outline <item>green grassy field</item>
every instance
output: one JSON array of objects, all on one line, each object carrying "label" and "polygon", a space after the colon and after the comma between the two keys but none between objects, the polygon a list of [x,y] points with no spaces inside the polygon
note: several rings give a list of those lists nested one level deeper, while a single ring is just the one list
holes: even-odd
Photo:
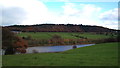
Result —
[{"label": "green grassy field", "polygon": [[98,44],[91,46],[85,47],[74,49],[69,50],[64,52],[56,53],[42,53],[32,54],[28,54],[12,55],[3,55],[3,66],[117,66],[118,64],[118,46],[117,44],[119,43],[101,43],[103,44]]},{"label": "green grassy field", "polygon": [[75,36],[75,35],[79,36],[86,37],[89,39],[98,39],[111,37],[108,35],[107,36],[102,34],[100,36],[100,34],[86,33],[74,33],[70,32],[72,33],[68,32],[35,32],[37,33],[32,32],[28,32],[26,33],[21,33],[17,35],[23,37],[24,36],[25,37],[30,36],[34,39],[50,39],[52,36],[56,34],[60,36],[65,39],[78,39],[80,38]]}]

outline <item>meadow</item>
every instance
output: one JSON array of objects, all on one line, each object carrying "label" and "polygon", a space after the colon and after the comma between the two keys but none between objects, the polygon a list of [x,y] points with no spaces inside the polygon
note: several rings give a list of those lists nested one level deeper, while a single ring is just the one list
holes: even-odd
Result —
[{"label": "meadow", "polygon": [[28,46],[48,46],[63,45],[71,45],[84,44],[99,43],[109,42],[109,40],[111,40],[110,42],[113,42],[117,36],[116,34],[110,33],[102,33],[88,32],[23,32],[16,34],[21,37],[22,37],[27,40],[28,44]]},{"label": "meadow", "polygon": [[75,49],[72,49],[64,52],[56,53],[41,53],[29,54],[25,54],[9,55],[4,55],[2,56],[3,62],[3,66],[117,66],[118,64],[118,44],[117,42],[115,43],[104,43],[98,44],[91,46],[83,47]]},{"label": "meadow", "polygon": [[23,33],[19,33],[18,36],[24,37],[31,36],[31,38],[36,39],[48,39],[52,38],[53,35],[58,35],[65,39],[79,39],[80,37],[84,37],[90,39],[99,39],[108,38],[112,36],[109,34],[107,35],[103,34],[89,33],[83,33],[75,32],[77,33],[73,32],[21,32]]}]

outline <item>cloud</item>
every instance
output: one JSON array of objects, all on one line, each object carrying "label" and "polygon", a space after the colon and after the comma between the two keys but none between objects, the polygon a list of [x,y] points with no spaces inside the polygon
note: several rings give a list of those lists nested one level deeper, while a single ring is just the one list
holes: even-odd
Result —
[{"label": "cloud", "polygon": [[74,15],[74,14],[79,12],[80,11],[76,8],[74,7],[78,7],[73,3],[65,3],[65,5],[61,7],[65,10],[63,11],[65,15],[70,15],[68,16]]},{"label": "cloud", "polygon": [[16,7],[13,7],[9,8],[4,8],[2,11],[2,16],[0,14],[0,17],[2,17],[2,21],[2,25],[6,25],[19,24],[25,19],[26,12],[21,8]]},{"label": "cloud", "polygon": [[100,19],[105,21],[108,20],[113,20],[111,21],[116,20],[114,21],[118,20],[118,8],[114,8],[114,9],[101,13],[99,17],[100,17]]},{"label": "cloud", "polygon": [[65,5],[61,7],[64,9],[63,13],[63,15],[64,13],[63,18],[66,18],[67,22],[74,24],[74,23],[77,24],[93,25],[97,25],[98,24],[95,19],[95,15],[96,17],[98,13],[99,15],[99,11],[100,12],[102,8],[95,6],[97,5],[87,4],[81,4],[69,3],[65,3]]},{"label": "cloud", "polygon": [[[3,2],[3,6],[6,7],[7,7],[3,16],[6,21],[2,23],[9,25],[7,24],[18,24],[27,25],[38,24],[47,23],[64,24],[69,24],[67,23],[76,24],[82,24],[91,25],[95,25],[97,24],[95,20],[94,22],[93,16],[95,16],[101,9],[100,7],[96,7],[95,5],[89,4],[80,4],[70,3],[66,3],[62,6],[60,7],[63,8],[62,14],[59,13],[59,10],[57,15],[57,12],[49,12],[49,11],[46,5],[40,1],[36,0],[24,0],[24,3],[23,0],[18,0],[20,1],[15,0],[7,1],[9,0],[4,0]],[[7,14],[8,12],[9,14],[9,15]],[[10,11],[7,11],[8,10]],[[96,11],[96,14],[95,13]]]},{"label": "cloud", "polygon": [[101,21],[103,21],[103,23],[102,23],[104,27],[105,26],[109,28],[118,29],[118,8],[114,8],[114,9],[109,10],[102,13],[101,13],[99,17]]},{"label": "cloud", "polygon": [[46,21],[48,22],[56,24],[69,24],[67,23],[72,24],[78,24],[93,25],[97,25],[98,24],[94,18],[97,18],[93,16],[98,16],[97,13],[98,15],[101,10],[101,8],[96,6],[97,5],[87,4],[82,4],[70,3],[66,3],[62,6],[60,7],[64,10],[63,11],[59,13],[59,11],[57,12],[49,13],[49,15],[47,17],[48,20]]},{"label": "cloud", "polygon": [[2,16],[2,22],[3,25],[22,24],[28,25],[29,23],[29,25],[41,23],[45,22],[45,19],[48,13],[47,7],[41,2],[37,0],[2,0],[0,4],[2,5],[2,9],[0,9],[1,10],[3,11],[2,15],[1,14],[0,17]]},{"label": "cloud", "polygon": [[79,4],[69,3],[65,3],[64,7],[63,5],[64,12],[64,16],[62,17],[66,18],[67,22],[74,24],[73,23],[77,24],[75,23],[79,24],[90,25],[95,25],[102,26],[114,29],[118,29],[118,10],[119,9],[115,8],[111,10],[106,11],[102,13],[103,8],[97,6],[92,4]]}]

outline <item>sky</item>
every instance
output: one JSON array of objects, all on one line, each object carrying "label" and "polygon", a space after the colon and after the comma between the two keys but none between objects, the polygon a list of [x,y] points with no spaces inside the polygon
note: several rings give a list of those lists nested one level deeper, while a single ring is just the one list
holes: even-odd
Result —
[{"label": "sky", "polygon": [[105,2],[104,0],[96,1],[84,1],[75,0],[77,1],[65,0],[31,0],[0,0],[0,22],[3,22],[0,25],[4,26],[13,25],[25,25],[42,24],[77,24],[90,25],[94,25],[101,26],[113,29],[118,29],[118,4],[117,0],[111,1],[113,0],[110,0]]}]

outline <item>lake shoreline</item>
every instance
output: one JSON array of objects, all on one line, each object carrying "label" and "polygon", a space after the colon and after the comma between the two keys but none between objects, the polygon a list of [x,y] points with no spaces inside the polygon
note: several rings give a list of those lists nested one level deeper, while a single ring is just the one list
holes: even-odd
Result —
[{"label": "lake shoreline", "polygon": [[[55,46],[39,46],[29,47],[25,50],[28,51],[24,54],[38,53],[56,53],[63,52],[74,48],[72,47],[75,45],[57,45]],[[76,43],[77,48],[89,46],[94,45],[96,44],[79,44],[81,45],[77,44]],[[2,49],[1,54],[2,55],[4,55],[5,51],[5,50]],[[14,54],[23,54],[21,53],[15,52],[17,53]],[[47,48],[49,49],[46,49]],[[63,49],[62,50],[62,48],[63,48]]]},{"label": "lake shoreline", "polygon": [[[87,44],[95,44],[95,43],[83,43],[83,44],[63,44],[63,45],[58,45],[58,44],[55,45],[54,43],[53,45],[45,44],[43,46],[69,46],[69,45],[87,45]],[[28,47],[37,47],[37,46],[28,46]],[[38,46],[38,47],[40,47]],[[41,45],[40,45],[41,46]]]}]

